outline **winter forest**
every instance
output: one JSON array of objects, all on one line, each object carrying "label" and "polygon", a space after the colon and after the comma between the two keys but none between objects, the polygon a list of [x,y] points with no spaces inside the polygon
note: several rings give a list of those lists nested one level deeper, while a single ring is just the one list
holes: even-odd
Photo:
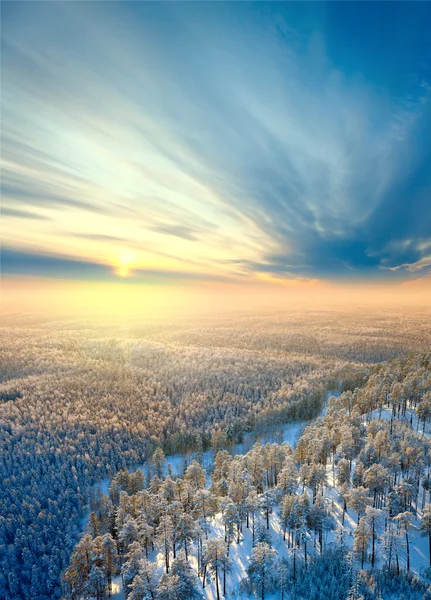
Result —
[{"label": "winter forest", "polygon": [[431,2],[309,1],[0,0],[1,106],[0,133],[0,600],[431,600]]},{"label": "winter forest", "polygon": [[105,325],[94,321],[9,317],[1,328],[0,444],[0,599],[124,600],[249,599],[276,600],[431,599],[431,327],[428,313],[363,310],[228,315],[130,324]]}]

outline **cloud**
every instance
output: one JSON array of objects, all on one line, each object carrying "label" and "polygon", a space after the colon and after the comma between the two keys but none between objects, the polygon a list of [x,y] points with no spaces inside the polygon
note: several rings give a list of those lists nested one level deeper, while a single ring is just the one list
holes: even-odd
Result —
[{"label": "cloud", "polygon": [[93,241],[107,241],[124,242],[126,239],[116,236],[104,234],[90,233],[73,233],[72,235],[76,237]]},{"label": "cloud", "polygon": [[[118,282],[120,278],[113,266],[90,261],[78,260],[68,257],[53,254],[49,255],[15,250],[3,246],[0,253],[2,276],[15,275],[42,277],[51,277],[61,279],[79,279],[95,281],[105,281]],[[175,271],[135,268],[130,267],[130,275],[125,280],[130,283],[149,283],[156,282],[163,283],[201,281],[212,282],[223,282],[232,281],[232,278],[210,273],[201,273],[185,271]]]},{"label": "cloud", "polygon": [[3,246],[0,253],[1,259],[1,270],[3,276],[11,274],[16,275],[49,276],[48,277],[79,279],[97,279],[111,277],[110,268],[105,265],[83,261],[76,260],[72,258],[52,255],[42,255],[35,253],[14,250]]},{"label": "cloud", "polygon": [[170,235],[184,239],[190,241],[195,241],[198,239],[196,231],[190,227],[178,225],[162,225],[158,226],[152,227],[152,230],[164,234]]},{"label": "cloud", "polygon": [[1,213],[3,217],[11,217],[23,219],[49,220],[48,217],[34,213],[30,211],[8,207],[1,207]]},{"label": "cloud", "polygon": [[[102,245],[111,242],[137,247],[144,237],[156,256],[174,256],[185,273],[190,265],[200,263],[203,275],[251,277],[261,274],[297,278],[411,277],[426,272],[428,251],[420,245],[431,230],[431,92],[421,71],[409,78],[391,62],[374,77],[375,53],[355,58],[353,45],[346,53],[339,27],[331,27],[331,8],[317,7],[308,13],[288,5],[228,5],[138,4],[42,3],[8,8],[5,15],[2,101],[4,128],[4,197],[19,212],[42,207],[51,221],[44,237],[56,247],[53,232],[78,231],[83,222],[95,233],[64,236],[64,252],[73,255],[79,237]],[[36,244],[42,235],[29,217],[26,236]],[[22,232],[11,227],[6,242],[16,247],[22,242]],[[410,69],[420,63],[407,45],[404,60]],[[390,33],[379,41],[383,52],[393,46]],[[422,30],[415,30],[417,46],[422,52]],[[349,64],[365,64],[362,71],[353,71]],[[156,257],[150,266],[156,271],[161,269]],[[339,6],[337,15],[349,10]]]},{"label": "cloud", "polygon": [[397,271],[405,269],[411,272],[415,272],[423,270],[423,269],[431,267],[431,256],[425,256],[413,263],[406,263],[392,267],[387,268],[392,271]]}]

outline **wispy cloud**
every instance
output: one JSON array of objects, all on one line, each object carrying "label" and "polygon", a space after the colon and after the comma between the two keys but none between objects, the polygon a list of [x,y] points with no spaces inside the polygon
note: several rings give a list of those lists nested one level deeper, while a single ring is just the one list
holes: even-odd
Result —
[{"label": "wispy cloud", "polygon": [[193,228],[185,226],[179,225],[161,225],[152,227],[152,230],[160,233],[169,235],[191,241],[196,241],[198,238],[197,232]]},{"label": "wispy cloud", "polygon": [[25,219],[47,220],[48,217],[26,210],[8,207],[3,205],[1,209],[1,214],[3,218],[7,217],[16,218],[27,220]]},{"label": "wispy cloud", "polygon": [[[93,261],[80,241],[90,240],[99,260],[108,260],[124,247],[153,249],[153,255],[143,250],[137,258],[139,266],[212,278],[268,275],[293,278],[374,277],[399,272],[401,265],[423,264],[420,269],[401,269],[408,277],[426,272],[428,251],[419,244],[431,232],[431,123],[430,90],[422,78],[400,94],[337,63],[328,49],[331,44],[319,13],[308,29],[282,7],[221,5],[154,4],[40,3],[6,7],[3,41],[3,196],[15,212],[5,240],[16,248],[22,245],[23,229],[15,226],[20,211],[27,238],[43,252],[58,248],[60,235],[63,253]],[[51,220],[44,226],[25,214],[37,209]]]},{"label": "wispy cloud", "polygon": [[[19,251],[8,248],[2,248],[1,261],[1,270],[3,275],[18,275],[38,277],[53,277],[61,279],[82,279],[92,281],[112,282],[118,280],[118,273],[110,266],[92,261],[78,260],[65,256],[39,254],[35,252],[27,252]],[[166,270],[135,268],[127,274],[127,282],[166,283],[172,281],[183,282],[212,280],[222,282],[233,281],[233,279],[226,276],[203,272],[199,273],[187,271],[172,271]]]},{"label": "wispy cloud", "polygon": [[73,234],[69,234],[76,237],[84,239],[94,241],[123,242],[127,241],[125,239],[117,236],[111,235],[92,233],[75,233]]}]

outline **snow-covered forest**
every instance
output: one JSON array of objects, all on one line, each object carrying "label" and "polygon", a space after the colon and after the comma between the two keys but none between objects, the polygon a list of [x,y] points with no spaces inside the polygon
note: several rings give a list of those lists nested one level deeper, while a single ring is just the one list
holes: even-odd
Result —
[{"label": "snow-covered forest", "polygon": [[238,597],[321,598],[431,598],[431,477],[431,445],[427,429],[431,416],[431,353],[414,355],[371,370],[363,386],[330,398],[325,415],[309,425],[293,449],[289,444],[256,444],[247,454],[233,455],[224,449],[216,453],[209,473],[195,459],[177,476],[159,447],[148,462],[146,471],[119,471],[112,480],[107,494],[93,497],[86,535],[78,542],[63,578],[63,594],[67,600],[105,598],[110,594],[131,600]]},{"label": "snow-covered forest", "polygon": [[[38,598],[102,599],[111,594],[134,600],[232,597],[335,598],[360,597],[422,597],[427,588],[429,499],[427,422],[431,415],[429,314],[363,313],[320,312],[215,318],[110,327],[84,322],[6,319],[1,330],[0,436],[2,485],[0,491],[0,599]],[[237,451],[247,436],[295,422],[312,421],[297,443],[259,444],[239,455]],[[310,595],[308,589],[319,590],[323,580],[327,596]],[[108,490],[94,484],[112,477]],[[338,393],[324,406],[330,390]],[[168,461],[174,454],[187,459]]]}]

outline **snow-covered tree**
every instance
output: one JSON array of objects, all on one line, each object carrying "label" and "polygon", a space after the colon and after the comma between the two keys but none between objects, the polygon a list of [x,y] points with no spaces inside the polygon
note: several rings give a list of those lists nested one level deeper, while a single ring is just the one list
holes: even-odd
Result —
[{"label": "snow-covered tree", "polygon": [[347,501],[348,506],[357,513],[357,522],[359,523],[361,516],[365,514],[366,507],[372,505],[372,499],[369,495],[368,489],[362,486],[358,486],[350,490]]},{"label": "snow-covered tree", "polygon": [[178,596],[178,600],[188,599],[189,600],[197,600],[203,597],[199,589],[197,580],[194,572],[189,565],[184,553],[180,552],[176,559],[172,563],[170,577],[176,579],[176,592]]},{"label": "snow-covered tree", "polygon": [[204,564],[203,581],[203,587],[205,587],[206,572],[207,568],[214,576],[216,581],[216,588],[217,600],[220,600],[220,584],[219,586],[220,577],[223,573],[224,584],[223,585],[224,591],[226,587],[226,575],[229,571],[231,566],[231,562],[228,555],[228,551],[226,543],[222,540],[218,539],[210,539],[206,544],[204,551],[204,556],[203,560]]},{"label": "snow-covered tree", "polygon": [[143,557],[143,553],[141,545],[137,542],[132,542],[129,547],[129,549],[125,557],[125,561],[121,568],[121,572],[124,583],[126,590],[128,590],[128,586],[132,583],[136,575],[140,574],[141,568],[141,564]]},{"label": "snow-covered tree", "polygon": [[359,555],[361,559],[361,568],[363,568],[366,554],[369,545],[371,534],[370,528],[366,518],[362,517],[359,522],[354,532],[354,543],[353,548],[355,553]]},{"label": "snow-covered tree", "polygon": [[384,514],[382,510],[367,506],[366,509],[366,519],[368,524],[370,528],[372,544],[371,560],[371,564],[374,569],[375,564],[376,554],[376,539],[378,538],[381,524],[383,519]]},{"label": "snow-covered tree", "polygon": [[150,594],[146,585],[144,581],[140,576],[141,575],[136,575],[133,580],[129,587],[130,587],[130,593],[127,600],[153,600],[154,596]]},{"label": "snow-covered tree", "polygon": [[165,566],[166,574],[170,573],[169,572],[170,561],[169,558],[170,552],[172,548],[173,526],[171,517],[167,514],[163,514],[160,519],[159,524],[157,528],[157,537],[161,548],[164,554],[165,560]]},{"label": "snow-covered tree", "polygon": [[410,550],[409,531],[412,524],[413,515],[410,512],[406,511],[398,514],[395,518],[400,527],[404,532],[405,538],[406,558],[406,562],[407,572],[410,568]]},{"label": "snow-covered tree", "polygon": [[152,465],[154,469],[155,473],[159,479],[162,477],[163,472],[166,461],[164,453],[162,449],[163,448],[157,447],[152,456]]},{"label": "snow-covered tree", "polygon": [[271,574],[274,566],[274,562],[277,554],[268,544],[261,542],[256,545],[253,549],[249,565],[247,569],[247,575],[252,585],[260,595],[261,600],[265,600],[265,594],[270,586]]},{"label": "snow-covered tree", "polygon": [[428,537],[429,543],[429,553],[430,567],[431,565],[431,505],[427,504],[424,509],[422,518],[420,526],[421,536],[424,537]]}]

